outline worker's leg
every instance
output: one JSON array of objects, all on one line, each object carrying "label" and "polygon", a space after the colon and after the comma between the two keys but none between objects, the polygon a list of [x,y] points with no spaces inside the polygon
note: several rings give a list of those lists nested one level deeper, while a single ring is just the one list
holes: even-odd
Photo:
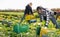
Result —
[{"label": "worker's leg", "polygon": [[43,16],[39,14],[40,20],[41,23],[43,20]]},{"label": "worker's leg", "polygon": [[56,21],[59,15],[57,13],[56,17]]},{"label": "worker's leg", "polygon": [[56,25],[56,28],[59,28],[55,18],[53,15],[51,18],[50,18],[53,24]]},{"label": "worker's leg", "polygon": [[60,11],[58,14],[57,12],[56,19],[57,21],[57,19],[60,15]]},{"label": "worker's leg", "polygon": [[49,22],[49,18],[47,16],[46,18],[45,22],[46,20],[45,26],[48,27]]},{"label": "worker's leg", "polygon": [[25,13],[21,19],[20,23],[22,23],[22,22],[25,18]]}]

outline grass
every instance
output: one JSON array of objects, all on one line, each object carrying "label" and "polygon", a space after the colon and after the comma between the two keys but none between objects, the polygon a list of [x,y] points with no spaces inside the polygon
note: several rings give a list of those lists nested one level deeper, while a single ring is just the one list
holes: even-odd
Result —
[{"label": "grass", "polygon": [[[0,24],[0,29],[2,26],[2,29],[0,30],[2,33],[0,33],[1,34],[2,34],[2,36],[0,36],[1,37],[4,37],[6,34],[6,37],[10,36],[11,34],[12,36],[13,37],[16,35],[18,37],[21,35],[23,36],[21,37],[35,37],[36,35],[36,30],[35,30],[38,24],[39,23],[40,23],[42,22],[39,22],[39,17],[38,19],[37,17],[37,20],[38,22],[37,21],[35,26],[34,24],[36,23],[28,24],[31,29],[28,30],[28,34],[23,32],[24,33],[18,34],[17,35],[14,31],[13,33],[13,28],[14,24],[11,25],[11,27],[6,27],[6,23],[5,25]],[[52,25],[52,21],[51,23],[50,21],[49,28],[51,31],[52,32],[45,34],[48,36],[49,34],[50,37],[55,37],[56,34],[56,37],[57,37],[57,35],[60,37],[59,34],[60,36],[60,30],[55,29],[53,23]],[[0,14],[4,14],[15,15],[19,15],[23,16],[23,12],[0,12]],[[22,24],[28,23],[24,21],[23,22]],[[15,23],[16,23],[15,19],[16,20],[15,18],[14,21],[11,21]],[[44,21],[43,20],[42,24],[44,25]],[[34,13],[34,15],[37,15],[37,13]],[[10,21],[7,19],[6,19],[6,20]],[[11,20],[13,19],[9,19]],[[9,34],[9,32],[10,32],[10,33]],[[4,34],[5,35],[3,35],[3,34]],[[51,34],[52,34],[52,35],[51,36]],[[54,35],[55,36],[53,36],[53,35]]]}]

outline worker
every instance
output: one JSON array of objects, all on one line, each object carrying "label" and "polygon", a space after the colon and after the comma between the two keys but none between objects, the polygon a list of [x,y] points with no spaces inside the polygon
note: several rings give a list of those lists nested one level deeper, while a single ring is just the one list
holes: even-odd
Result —
[{"label": "worker", "polygon": [[37,9],[41,22],[40,20],[41,23],[44,19],[46,22],[45,27],[48,27],[49,21],[50,19],[52,22],[56,27],[57,28],[59,28],[55,18],[54,16],[54,12],[45,8],[44,8],[40,6],[38,6]]},{"label": "worker", "polygon": [[26,6],[23,17],[21,19],[20,24],[26,16],[27,15],[33,15],[32,7],[32,3],[30,3]]}]

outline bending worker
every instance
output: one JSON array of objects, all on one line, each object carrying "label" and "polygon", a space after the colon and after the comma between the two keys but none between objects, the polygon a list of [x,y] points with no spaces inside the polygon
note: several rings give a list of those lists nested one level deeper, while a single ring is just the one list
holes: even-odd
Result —
[{"label": "bending worker", "polygon": [[45,26],[48,27],[49,21],[50,19],[52,22],[56,27],[57,28],[59,28],[55,18],[54,16],[54,12],[50,10],[48,10],[42,7],[38,6],[37,9],[40,19],[41,23],[43,19],[44,20],[45,20],[46,22]]},{"label": "bending worker", "polygon": [[24,13],[24,14],[20,22],[21,23],[26,16],[27,15],[33,15],[32,8],[32,3],[29,3],[26,7]]}]

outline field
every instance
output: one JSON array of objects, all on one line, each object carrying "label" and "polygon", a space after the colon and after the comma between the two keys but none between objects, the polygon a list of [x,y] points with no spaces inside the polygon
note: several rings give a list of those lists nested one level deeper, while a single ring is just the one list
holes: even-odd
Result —
[{"label": "field", "polygon": [[[48,28],[46,29],[44,28],[44,24],[45,22],[43,21],[43,22],[39,22],[40,21],[37,13],[34,13],[34,15],[36,17],[35,19],[38,21],[34,23],[29,24],[29,23],[26,21],[25,18],[21,24],[20,21],[23,15],[23,12],[0,12],[0,37],[36,37],[36,36],[38,37],[60,37],[60,29],[57,29],[55,28],[55,25],[53,25],[53,23],[50,21]],[[37,33],[36,33],[38,30],[37,30],[38,25],[40,25],[41,29],[43,29],[41,30],[41,33],[39,34],[40,36],[37,36]],[[18,26],[16,28],[18,28],[18,31],[17,32],[14,32],[14,26]],[[21,29],[22,30],[22,32],[19,31],[19,26],[24,27]],[[56,21],[60,24],[60,21],[59,21],[60,19]],[[26,28],[24,28],[25,26]],[[24,30],[24,29],[26,29]],[[28,30],[26,31],[26,30]],[[45,34],[45,33],[47,33]],[[2,22],[3,22],[3,23]],[[59,25],[60,26],[60,25]],[[41,35],[40,34],[41,34]]]}]

